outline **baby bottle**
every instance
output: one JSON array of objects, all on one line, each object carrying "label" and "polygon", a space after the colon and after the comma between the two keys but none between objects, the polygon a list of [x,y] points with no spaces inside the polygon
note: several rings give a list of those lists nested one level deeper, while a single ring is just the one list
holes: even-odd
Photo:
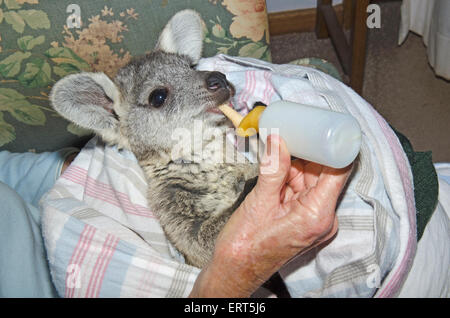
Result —
[{"label": "baby bottle", "polygon": [[291,155],[303,159],[335,168],[342,168],[352,163],[360,151],[361,141],[361,129],[356,119],[349,114],[337,112],[320,108],[287,101],[278,101],[267,106],[260,116],[258,126],[259,136],[265,144],[268,135],[276,133],[283,138]]}]

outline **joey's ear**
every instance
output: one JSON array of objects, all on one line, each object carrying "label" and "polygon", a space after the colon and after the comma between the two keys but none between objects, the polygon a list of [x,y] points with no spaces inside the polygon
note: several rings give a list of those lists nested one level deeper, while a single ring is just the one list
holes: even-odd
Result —
[{"label": "joey's ear", "polygon": [[102,136],[107,142],[114,143],[118,143],[119,139],[119,126],[116,111],[120,102],[120,94],[115,84],[103,73],[88,73],[86,72],[67,76],[60,80],[53,86],[50,97],[53,108],[65,118],[74,123],[84,128],[92,130]]},{"label": "joey's ear", "polygon": [[159,38],[156,48],[168,52],[182,54],[189,56],[194,64],[197,64],[201,56],[203,45],[203,30],[202,21],[198,13],[190,9],[186,9],[175,14],[166,25]]}]

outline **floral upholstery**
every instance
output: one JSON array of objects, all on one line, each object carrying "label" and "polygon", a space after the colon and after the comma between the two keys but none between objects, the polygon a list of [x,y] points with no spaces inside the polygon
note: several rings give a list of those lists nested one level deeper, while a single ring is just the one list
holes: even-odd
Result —
[{"label": "floral upholstery", "polygon": [[205,31],[204,46],[204,56],[212,56],[218,53],[258,58],[270,61],[269,38],[265,0],[138,0],[78,1],[75,6],[73,0],[0,0],[0,149],[18,152],[29,151],[50,151],[69,146],[80,146],[88,139],[87,132],[69,123],[55,113],[49,105],[49,93],[53,84],[62,76],[81,71],[101,71],[111,76],[133,56],[145,54],[153,48],[160,32],[171,16],[182,9],[191,8],[199,12],[203,18]]}]

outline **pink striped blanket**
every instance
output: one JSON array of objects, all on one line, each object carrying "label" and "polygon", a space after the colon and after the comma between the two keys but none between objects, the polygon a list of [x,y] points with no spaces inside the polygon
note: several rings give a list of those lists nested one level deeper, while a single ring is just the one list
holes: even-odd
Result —
[{"label": "pink striped blanket", "polygon": [[[357,119],[363,131],[362,149],[356,163],[354,173],[337,208],[340,227],[337,237],[326,247],[313,250],[306,255],[299,256],[284,266],[280,271],[293,297],[390,297],[396,295],[410,268],[416,249],[415,205],[409,163],[396,136],[382,117],[365,101],[348,87],[320,71],[296,65],[276,65],[254,60],[221,55],[201,60],[197,68],[203,70],[215,70],[225,73],[236,88],[236,94],[232,102],[233,106],[245,115],[256,101],[271,102],[282,99],[349,113]],[[188,295],[200,270],[184,263],[184,259],[168,242],[157,220],[149,209],[146,199],[146,180],[134,156],[128,151],[108,146],[95,137],[86,146],[41,202],[43,210],[43,231],[53,280],[60,295],[66,297],[184,297]],[[255,295],[266,295],[262,289]],[[249,158],[253,159],[253,153],[245,153]]]}]

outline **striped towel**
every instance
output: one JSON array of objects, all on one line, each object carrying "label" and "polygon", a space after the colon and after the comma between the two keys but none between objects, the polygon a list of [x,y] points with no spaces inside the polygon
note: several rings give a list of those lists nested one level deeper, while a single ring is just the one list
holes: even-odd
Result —
[{"label": "striped towel", "polygon": [[[395,297],[409,270],[416,248],[415,207],[410,166],[397,138],[383,118],[364,100],[341,82],[315,69],[291,65],[276,65],[252,59],[219,55],[212,58],[202,59],[197,67],[201,70],[215,70],[225,73],[237,90],[232,102],[233,107],[243,114],[247,114],[256,100],[268,104],[281,99],[349,113],[357,119],[363,131],[362,147],[352,176],[337,206],[337,214],[340,226],[337,236],[328,246],[315,249],[290,261],[280,270],[292,297]],[[86,146],[41,202],[43,210],[43,231],[53,280],[59,295],[67,297],[184,297],[188,295],[200,270],[185,264],[183,258],[166,239],[158,222],[148,208],[145,196],[146,182],[134,156],[128,151],[105,145],[95,137]],[[246,153],[251,160],[253,153]]]}]

